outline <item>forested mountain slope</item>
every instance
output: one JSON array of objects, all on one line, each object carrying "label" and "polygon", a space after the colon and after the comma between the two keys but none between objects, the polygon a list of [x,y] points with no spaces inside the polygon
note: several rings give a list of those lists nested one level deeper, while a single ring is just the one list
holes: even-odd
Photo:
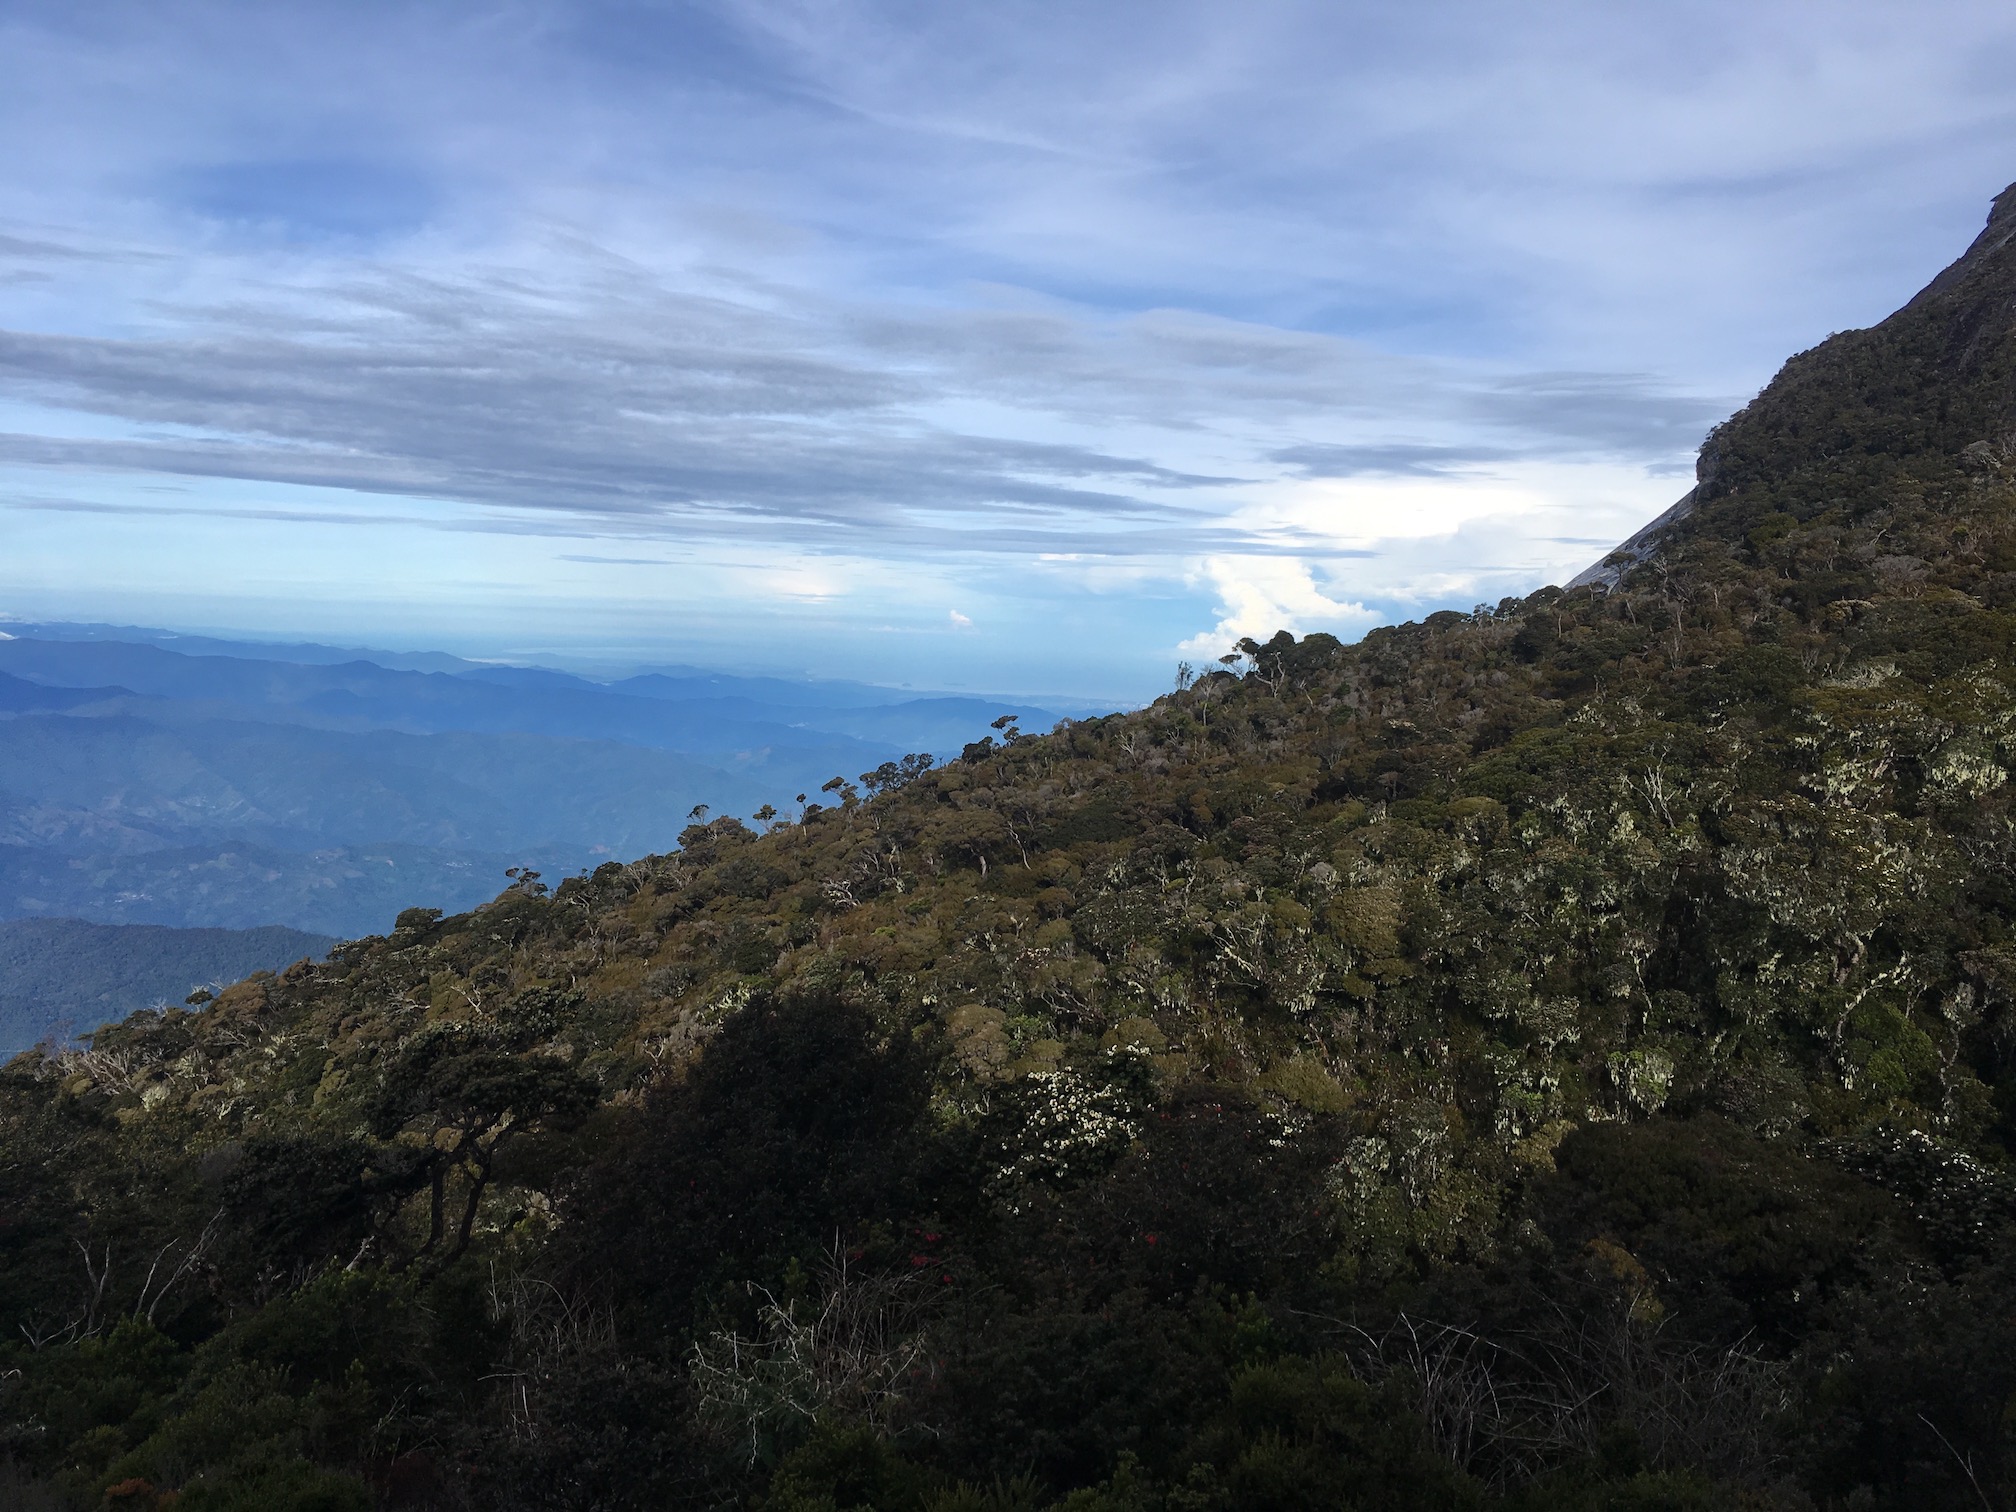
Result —
[{"label": "forested mountain slope", "polygon": [[232,988],[201,1012],[135,1016],[72,1056],[17,1059],[0,1079],[0,1307],[12,1327],[3,1412],[24,1495],[182,1508],[385,1505],[938,1509],[2006,1507],[2016,1495],[2016,978],[2009,767],[2016,761],[2016,213],[1999,213],[1972,252],[1896,317],[1809,351],[1709,439],[1692,505],[1616,581],[1374,632],[1356,646],[1282,636],[1146,710],[976,747],[945,769],[883,768],[877,788],[758,835],[731,819],[687,830],[680,850],[545,887],[531,878],[471,915],[408,912],[394,933]]},{"label": "forested mountain slope", "polygon": [[260,969],[273,969],[325,953],[337,940],[275,926],[247,929],[175,929],[157,926],[96,924],[73,919],[43,918],[0,922],[0,1056],[8,1056],[50,1038],[65,1044],[76,1032],[139,1009],[181,1003],[193,990],[211,991]]}]

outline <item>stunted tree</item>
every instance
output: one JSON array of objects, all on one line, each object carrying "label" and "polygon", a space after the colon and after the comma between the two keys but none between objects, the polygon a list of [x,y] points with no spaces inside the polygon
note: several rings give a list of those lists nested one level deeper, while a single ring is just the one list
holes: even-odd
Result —
[{"label": "stunted tree", "polygon": [[426,1238],[406,1257],[403,1264],[447,1264],[469,1247],[481,1201],[490,1183],[499,1149],[509,1140],[546,1120],[577,1117],[594,1108],[597,1084],[564,1062],[550,1057],[518,1055],[470,1036],[439,1033],[416,1038],[387,1072],[368,1113],[373,1136],[421,1150],[428,1201]]},{"label": "stunted tree", "polygon": [[861,781],[870,797],[902,787],[922,775],[934,765],[935,758],[928,753],[911,753],[896,761],[886,761],[870,772],[861,774]]}]

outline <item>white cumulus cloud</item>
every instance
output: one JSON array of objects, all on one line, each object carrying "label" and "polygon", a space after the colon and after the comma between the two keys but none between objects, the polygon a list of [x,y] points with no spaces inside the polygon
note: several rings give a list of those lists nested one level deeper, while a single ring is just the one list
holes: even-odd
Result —
[{"label": "white cumulus cloud", "polygon": [[1273,556],[1221,556],[1204,559],[1200,572],[1210,580],[1217,595],[1219,620],[1215,627],[1183,641],[1178,649],[1188,655],[1216,657],[1229,651],[1238,639],[1248,636],[1263,639],[1284,628],[1300,636],[1317,630],[1354,637],[1381,619],[1380,613],[1359,603],[1332,598],[1318,585],[1310,567],[1298,558]]}]

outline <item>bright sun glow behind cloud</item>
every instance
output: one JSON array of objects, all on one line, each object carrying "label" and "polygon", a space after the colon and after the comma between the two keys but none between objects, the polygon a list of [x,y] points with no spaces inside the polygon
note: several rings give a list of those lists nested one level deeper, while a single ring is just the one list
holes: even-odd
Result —
[{"label": "bright sun glow behind cloud", "polygon": [[1595,559],[1678,493],[1671,479],[1616,465],[1511,464],[1460,478],[1303,480],[1266,488],[1239,516],[1240,526],[1255,543],[1277,545],[1281,555],[1225,554],[1202,558],[1193,569],[1196,580],[1212,586],[1217,624],[1181,642],[1188,655],[1216,657],[1242,636],[1263,638],[1280,628],[1353,637],[1386,616],[1364,600],[1373,591],[1386,601],[1418,608],[1499,598],[1540,581],[1560,581]]}]

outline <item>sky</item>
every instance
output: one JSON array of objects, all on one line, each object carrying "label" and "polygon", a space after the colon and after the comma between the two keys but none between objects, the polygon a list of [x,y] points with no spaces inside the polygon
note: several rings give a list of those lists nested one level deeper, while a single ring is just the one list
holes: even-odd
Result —
[{"label": "sky", "polygon": [[1883,317],[1961,252],[2016,169],[2016,7],[1960,0],[1398,4],[1089,0],[470,3],[0,0],[0,613],[619,665],[672,662],[1138,702],[1244,635],[1364,630],[1565,580],[1685,492],[1700,439],[1800,348]]}]

